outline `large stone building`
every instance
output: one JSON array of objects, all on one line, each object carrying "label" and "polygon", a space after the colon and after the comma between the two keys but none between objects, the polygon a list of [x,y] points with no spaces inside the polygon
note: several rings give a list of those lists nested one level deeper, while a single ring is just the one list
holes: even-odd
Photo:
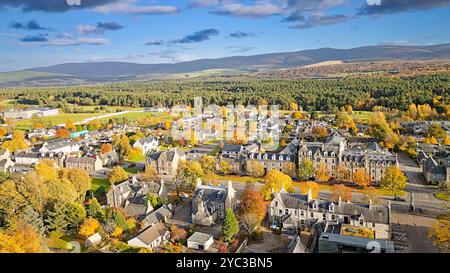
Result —
[{"label": "large stone building", "polygon": [[66,154],[78,152],[80,150],[80,146],[78,143],[71,139],[67,139],[63,138],[64,139],[57,139],[46,141],[40,149],[39,152],[47,152],[62,153]]},{"label": "large stone building", "polygon": [[390,205],[386,206],[367,204],[359,204],[339,201],[335,202],[313,199],[310,191],[305,195],[287,193],[282,189],[278,194],[276,194],[270,205],[269,213],[271,226],[281,228],[282,232],[286,234],[297,234],[300,228],[310,227],[317,223],[330,224],[339,224],[365,228],[373,231],[375,239],[390,239],[391,210]]},{"label": "large stone building", "polygon": [[103,163],[101,159],[97,156],[95,157],[68,157],[65,161],[65,166],[66,168],[75,169],[81,169],[86,171],[90,173],[92,173],[99,170],[103,167]]},{"label": "large stone building", "polygon": [[214,224],[218,221],[223,220],[225,216],[225,211],[227,208],[236,209],[236,191],[233,187],[230,180],[227,187],[205,185],[201,185],[201,181],[198,181],[192,203],[191,219],[193,224],[206,226],[210,226]]},{"label": "large stone building", "polygon": [[170,175],[175,175],[179,164],[181,160],[186,160],[186,156],[184,152],[177,148],[167,151],[163,151],[150,154],[147,155],[145,164],[146,168],[150,167],[154,168],[157,174]]},{"label": "large stone building", "polygon": [[344,164],[349,171],[350,179],[352,179],[355,172],[360,168],[364,169],[369,176],[373,184],[377,184],[381,181],[385,174],[386,170],[389,166],[398,166],[397,156],[391,153],[386,149],[382,149],[376,142],[372,142],[357,146],[352,146],[353,148],[347,150],[347,141],[337,133],[333,133],[325,143],[309,142],[300,144],[298,155],[298,164],[300,165],[303,159],[307,159],[311,160],[316,168],[321,164],[326,164],[328,171],[329,177],[336,177],[336,171],[340,163]]},{"label": "large stone building", "polygon": [[425,158],[423,159],[422,170],[425,181],[429,184],[436,184],[442,182],[448,184],[446,185],[450,185],[450,156],[447,160],[446,159],[444,164],[440,164],[432,157],[425,155]]}]

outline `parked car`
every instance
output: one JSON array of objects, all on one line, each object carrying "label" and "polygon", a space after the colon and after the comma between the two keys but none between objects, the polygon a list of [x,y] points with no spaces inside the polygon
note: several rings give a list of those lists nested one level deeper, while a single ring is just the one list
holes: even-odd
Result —
[{"label": "parked car", "polygon": [[406,202],[406,198],[405,197],[395,196],[394,199],[394,201],[405,202]]}]

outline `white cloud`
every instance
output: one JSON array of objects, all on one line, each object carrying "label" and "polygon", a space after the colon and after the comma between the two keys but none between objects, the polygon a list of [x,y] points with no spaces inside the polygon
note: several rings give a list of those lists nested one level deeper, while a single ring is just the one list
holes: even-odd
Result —
[{"label": "white cloud", "polygon": [[121,0],[119,1],[108,4],[101,6],[95,7],[94,10],[98,12],[107,14],[111,13],[124,14],[174,14],[179,11],[177,7],[168,5],[137,5],[136,0]]}]

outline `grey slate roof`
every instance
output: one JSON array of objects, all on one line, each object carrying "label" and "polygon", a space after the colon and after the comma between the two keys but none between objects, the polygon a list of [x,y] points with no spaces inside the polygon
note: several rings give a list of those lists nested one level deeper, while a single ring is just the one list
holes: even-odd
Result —
[{"label": "grey slate roof", "polygon": [[195,233],[191,235],[188,239],[188,241],[193,242],[199,243],[200,244],[204,244],[213,237],[211,234],[204,233],[200,232],[195,232]]}]

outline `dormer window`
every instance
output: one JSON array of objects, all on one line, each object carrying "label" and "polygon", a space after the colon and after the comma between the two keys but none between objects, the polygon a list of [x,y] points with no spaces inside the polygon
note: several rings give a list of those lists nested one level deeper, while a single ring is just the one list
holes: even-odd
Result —
[{"label": "dormer window", "polygon": [[329,211],[334,211],[334,203],[331,203],[329,207]]}]

